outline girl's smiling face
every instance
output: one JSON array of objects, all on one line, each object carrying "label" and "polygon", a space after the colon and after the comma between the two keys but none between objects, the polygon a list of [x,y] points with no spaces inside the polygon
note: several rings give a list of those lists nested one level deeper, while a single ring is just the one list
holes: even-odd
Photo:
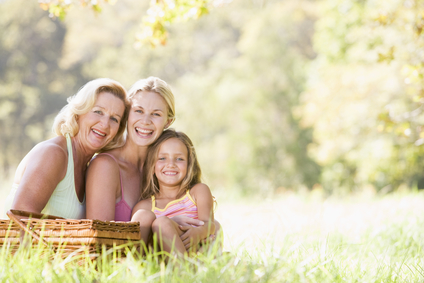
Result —
[{"label": "girl's smiling face", "polygon": [[155,166],[155,174],[158,180],[160,188],[161,187],[165,186],[169,187],[180,186],[187,173],[188,159],[188,151],[186,147],[183,142],[176,138],[172,138],[163,142],[160,147],[158,154],[157,159]]}]

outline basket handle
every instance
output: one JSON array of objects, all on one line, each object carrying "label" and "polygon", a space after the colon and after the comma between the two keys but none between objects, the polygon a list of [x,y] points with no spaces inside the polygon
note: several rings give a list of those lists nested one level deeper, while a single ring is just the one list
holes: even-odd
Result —
[{"label": "basket handle", "polygon": [[[7,216],[14,222],[20,226],[21,228],[22,229],[29,234],[34,238],[40,242],[41,242],[46,246],[48,246],[47,242],[43,239],[41,239],[39,235],[31,229],[33,228],[30,224],[30,228],[28,228],[12,211],[14,210],[10,210],[6,212]],[[31,215],[32,214],[29,214],[29,218]]]}]

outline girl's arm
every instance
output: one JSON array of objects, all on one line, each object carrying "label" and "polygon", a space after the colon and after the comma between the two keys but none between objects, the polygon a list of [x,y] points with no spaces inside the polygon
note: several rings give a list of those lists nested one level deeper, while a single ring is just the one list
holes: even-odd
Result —
[{"label": "girl's arm", "polygon": [[39,213],[43,210],[60,181],[65,177],[67,168],[67,151],[63,147],[60,142],[47,141],[41,143],[34,147],[22,161],[17,170],[14,182],[19,183],[18,188],[11,207],[12,209],[16,209]]},{"label": "girl's arm", "polygon": [[86,182],[86,219],[97,219],[103,221],[108,221],[115,220],[115,208],[116,200],[120,193],[120,178],[119,165],[110,156],[104,155],[100,155],[92,160],[87,171]]},{"label": "girl's arm", "polygon": [[191,218],[187,216],[182,215],[178,215],[170,218],[171,219],[181,226],[187,226],[191,225],[200,226],[204,225],[204,222],[196,219]]},{"label": "girl's arm", "polygon": [[193,197],[197,205],[198,213],[198,219],[204,222],[203,226],[196,227],[192,227],[188,226],[180,227],[181,230],[185,232],[181,237],[181,241],[182,240],[187,250],[192,247],[196,247],[199,242],[203,239],[207,237],[215,232],[215,227],[213,211],[213,198],[209,188],[207,185],[200,183],[193,187],[190,191],[191,196]]}]

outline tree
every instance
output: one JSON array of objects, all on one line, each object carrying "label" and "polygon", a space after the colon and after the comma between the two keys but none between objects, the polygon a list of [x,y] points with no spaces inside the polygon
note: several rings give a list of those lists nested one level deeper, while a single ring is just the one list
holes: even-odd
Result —
[{"label": "tree", "polygon": [[[168,37],[168,33],[167,28],[171,23],[185,21],[192,19],[197,19],[203,15],[208,14],[212,5],[222,5],[222,3],[229,1],[215,0],[152,0],[144,18],[142,26],[136,37],[138,42],[143,43],[148,43],[153,47],[166,44]],[[102,5],[107,3],[114,4],[117,0],[78,0],[72,0],[68,1],[58,0],[39,0],[40,5],[44,10],[48,10],[51,17],[57,17],[63,20],[71,8],[76,5],[90,8],[97,13],[102,11]]]},{"label": "tree", "polygon": [[[64,71],[60,67],[61,52],[66,30],[62,23],[53,21],[47,17],[44,12],[37,8],[35,3],[22,0],[8,1],[0,5],[1,18],[0,24],[0,129],[2,133],[0,137],[0,165],[5,173],[20,160],[27,151],[36,143],[50,136],[49,132],[52,121],[52,117],[66,102],[66,97],[72,95],[72,90],[76,91],[82,84],[78,67]],[[24,10],[21,9],[22,5],[33,5]]]},{"label": "tree", "polygon": [[422,182],[421,172],[424,164],[423,151],[424,136],[423,129],[424,117],[423,110],[424,97],[422,78],[424,74],[422,50],[424,46],[422,31],[424,7],[423,1],[350,1],[324,1],[317,25],[314,45],[319,55],[315,61],[315,77],[311,78],[308,92],[303,96],[304,104],[304,124],[314,127],[314,144],[310,151],[324,168],[322,181],[329,190],[342,186],[350,190],[369,184],[382,188],[393,189],[403,183],[411,186]]}]

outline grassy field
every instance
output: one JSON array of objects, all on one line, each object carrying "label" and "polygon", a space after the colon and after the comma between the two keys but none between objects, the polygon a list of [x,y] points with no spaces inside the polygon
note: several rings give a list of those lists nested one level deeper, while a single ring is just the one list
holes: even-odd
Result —
[{"label": "grassy field", "polygon": [[218,204],[216,216],[224,228],[224,252],[221,256],[215,252],[186,260],[170,262],[166,265],[162,263],[153,255],[143,258],[130,254],[126,259],[116,260],[101,258],[96,261],[85,261],[82,265],[78,258],[69,257],[64,259],[37,249],[23,250],[13,256],[3,247],[0,256],[0,282],[7,282],[158,282],[424,282],[424,193],[415,192],[378,196],[370,193],[341,198],[324,198],[319,194],[285,194],[272,199],[254,199],[230,201],[218,196]]}]

